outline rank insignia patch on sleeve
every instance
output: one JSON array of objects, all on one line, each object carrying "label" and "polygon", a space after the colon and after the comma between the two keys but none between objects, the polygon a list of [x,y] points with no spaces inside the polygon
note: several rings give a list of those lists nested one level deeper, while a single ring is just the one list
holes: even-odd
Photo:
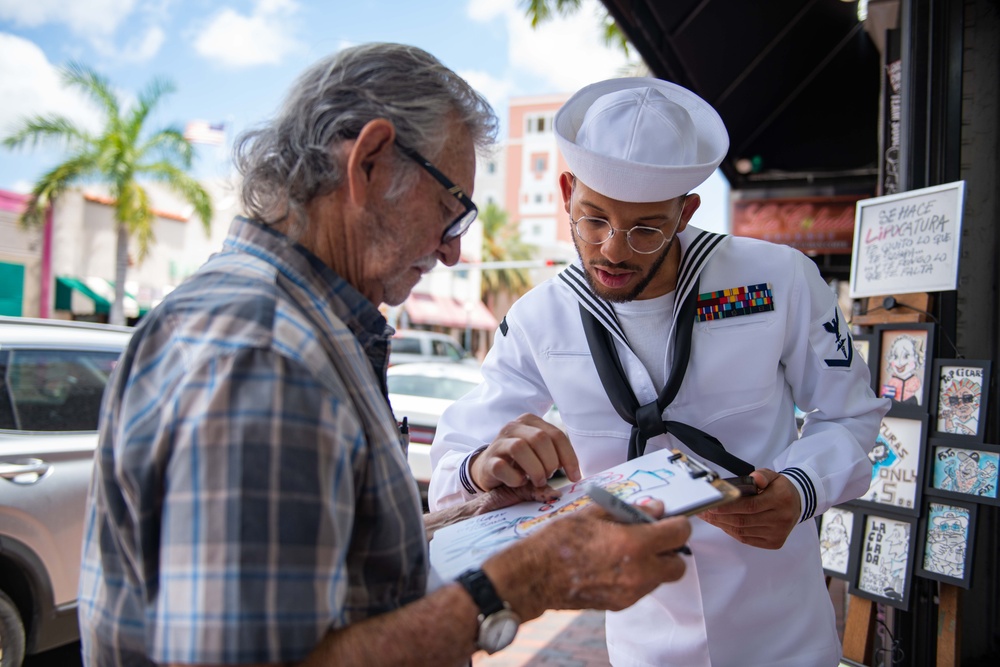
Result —
[{"label": "rank insignia patch on sleeve", "polygon": [[702,322],[774,310],[773,295],[770,283],[762,283],[706,293],[699,294],[696,306],[697,321]]},{"label": "rank insignia patch on sleeve", "polygon": [[825,358],[824,361],[831,368],[850,367],[854,354],[854,347],[849,331],[841,332],[841,323],[839,309],[834,309],[834,313],[833,317],[830,321],[823,323],[823,330],[834,337],[834,343],[836,351],[834,358]]}]

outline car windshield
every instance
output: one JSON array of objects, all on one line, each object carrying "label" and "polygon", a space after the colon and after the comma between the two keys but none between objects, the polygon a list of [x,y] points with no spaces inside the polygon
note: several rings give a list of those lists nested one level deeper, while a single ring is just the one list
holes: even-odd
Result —
[{"label": "car windshield", "polygon": [[395,375],[388,377],[388,393],[452,400],[458,400],[476,386],[476,383],[454,378],[444,377],[434,377],[415,375]]}]

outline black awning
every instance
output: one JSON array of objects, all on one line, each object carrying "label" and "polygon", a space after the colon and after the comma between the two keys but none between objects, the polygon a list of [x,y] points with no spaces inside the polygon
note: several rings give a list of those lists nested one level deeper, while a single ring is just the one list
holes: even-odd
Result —
[{"label": "black awning", "polygon": [[736,0],[602,0],[654,75],[686,86],[714,105],[730,131],[731,149],[721,168],[734,190],[785,185],[834,183],[854,191],[873,191],[877,176],[880,55],[857,15],[857,3],[834,0],[769,0],[762,2]]}]

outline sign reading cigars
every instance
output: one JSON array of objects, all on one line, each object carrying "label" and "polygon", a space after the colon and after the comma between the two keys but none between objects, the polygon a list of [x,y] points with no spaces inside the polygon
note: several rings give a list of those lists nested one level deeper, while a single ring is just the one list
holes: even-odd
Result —
[{"label": "sign reading cigars", "polygon": [[965,181],[950,183],[857,202],[849,295],[854,298],[884,295],[956,290]]}]

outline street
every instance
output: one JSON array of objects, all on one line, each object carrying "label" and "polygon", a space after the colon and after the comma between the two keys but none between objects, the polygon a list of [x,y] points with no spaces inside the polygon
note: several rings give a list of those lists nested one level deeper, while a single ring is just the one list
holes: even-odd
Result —
[{"label": "street", "polygon": [[[492,656],[478,652],[473,659],[473,667],[526,667],[534,665],[544,665],[548,667],[609,667],[604,638],[604,613],[599,611],[549,611],[539,618],[523,625],[511,646]],[[28,658],[24,663],[24,667],[78,667],[82,665],[79,642]]]}]

